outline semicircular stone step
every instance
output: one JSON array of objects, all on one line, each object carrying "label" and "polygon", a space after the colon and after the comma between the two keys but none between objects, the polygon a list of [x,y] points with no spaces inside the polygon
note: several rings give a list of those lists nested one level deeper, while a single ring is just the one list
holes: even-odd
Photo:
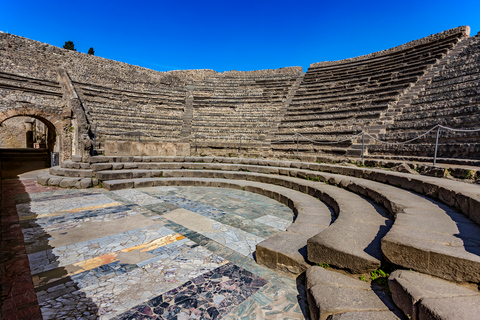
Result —
[{"label": "semicircular stone step", "polygon": [[[384,210],[353,193],[339,188],[322,183],[284,176],[277,176],[245,172],[201,170],[163,170],[164,177],[175,178],[185,177],[198,178],[220,178],[253,181],[278,185],[305,192],[331,205],[339,216],[336,222],[330,226],[334,230],[324,237],[317,233],[309,232],[308,225],[312,223],[311,217],[304,215],[299,215],[295,224],[287,230],[294,233],[301,226],[303,234],[313,238],[308,241],[308,260],[314,263],[328,263],[341,268],[345,268],[357,273],[369,272],[380,267],[382,257],[380,240],[392,224]],[[290,234],[281,239],[279,234],[276,239],[267,239],[265,244],[274,247],[286,246],[289,242],[284,239],[290,236],[292,244],[295,238]],[[109,188],[114,181],[106,181],[103,185]],[[115,185],[123,185],[130,182],[119,180]],[[259,251],[264,250],[261,245]],[[307,249],[302,254],[307,254]]]},{"label": "semicircular stone step", "polygon": [[323,320],[331,319],[346,320],[354,319],[389,320],[396,320],[403,319],[403,315],[395,306],[388,295],[384,292],[375,290],[368,283],[334,271],[330,271],[318,266],[311,266],[306,273],[306,285],[307,297],[311,318]]},{"label": "semicircular stone step", "polygon": [[475,288],[471,288],[448,281],[427,275],[412,271],[404,270],[397,270],[390,275],[389,280],[389,287],[392,293],[393,302],[412,320],[423,319],[462,320],[478,319],[480,312],[480,292]]},{"label": "semicircular stone step", "polygon": [[[250,181],[221,179],[215,178],[199,178],[178,177],[174,178],[147,178],[112,180],[103,182],[103,186],[108,190],[116,190],[136,187],[169,186],[200,186],[221,187],[239,189],[264,195],[275,199],[289,206],[296,214],[296,221],[286,230],[257,244],[256,259],[258,263],[279,271],[289,274],[297,275],[303,272],[311,265],[307,258],[307,240],[313,235],[321,232],[330,225],[332,218],[332,213],[326,205],[317,199],[301,192],[274,185]],[[308,218],[309,228],[295,227],[296,223],[302,225],[302,220]]]}]

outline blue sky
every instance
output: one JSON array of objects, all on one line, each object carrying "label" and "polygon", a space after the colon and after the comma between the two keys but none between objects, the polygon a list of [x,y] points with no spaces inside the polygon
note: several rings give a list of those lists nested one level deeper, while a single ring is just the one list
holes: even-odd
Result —
[{"label": "blue sky", "polygon": [[448,1],[283,1],[218,0],[190,1],[183,0],[157,1],[90,1],[40,1],[0,0],[0,31],[6,32],[62,47],[66,40],[73,41],[77,51],[86,52],[92,46],[98,56],[161,71],[181,69],[212,69],[218,71],[271,69],[292,66],[302,66],[305,72],[311,63],[349,58],[389,48],[461,25],[470,25],[472,36],[480,31],[480,0]]}]

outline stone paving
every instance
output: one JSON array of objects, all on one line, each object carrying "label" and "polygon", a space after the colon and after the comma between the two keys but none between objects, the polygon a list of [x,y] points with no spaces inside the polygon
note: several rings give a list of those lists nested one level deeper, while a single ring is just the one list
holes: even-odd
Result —
[{"label": "stone paving", "polygon": [[308,316],[304,289],[301,279],[292,279],[256,264],[254,253],[257,243],[285,229],[292,221],[293,214],[290,209],[274,200],[240,190],[198,187],[157,187],[109,192],[102,189],[57,189],[38,186],[32,178],[2,181],[2,301],[2,319],[265,319],[304,319]]}]

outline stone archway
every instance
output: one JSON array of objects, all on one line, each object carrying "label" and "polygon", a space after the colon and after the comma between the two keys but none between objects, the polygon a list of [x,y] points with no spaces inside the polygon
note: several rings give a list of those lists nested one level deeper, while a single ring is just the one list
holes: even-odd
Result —
[{"label": "stone archway", "polygon": [[40,109],[23,107],[21,108],[13,108],[0,113],[0,125],[6,120],[15,117],[23,116],[37,119],[46,125],[48,129],[48,135],[46,139],[47,148],[49,152],[59,152],[59,160],[63,161],[71,159],[72,153],[72,144],[73,128],[71,125],[71,118],[70,114],[67,114],[59,116],[53,116]]}]

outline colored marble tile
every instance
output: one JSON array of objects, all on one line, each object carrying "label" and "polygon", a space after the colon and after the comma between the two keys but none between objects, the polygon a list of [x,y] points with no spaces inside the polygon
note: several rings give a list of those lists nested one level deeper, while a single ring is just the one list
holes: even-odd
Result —
[{"label": "colored marble tile", "polygon": [[256,244],[264,240],[263,238],[248,233],[242,230],[226,225],[220,223],[197,213],[182,209],[179,209],[166,214],[162,217],[182,225],[224,245],[229,248],[240,253],[245,256],[253,257],[252,254],[255,250]]},{"label": "colored marble tile", "polygon": [[[130,205],[119,205],[99,209],[95,209],[58,215],[52,215],[39,218],[32,220],[23,221],[21,225],[25,241],[30,242],[37,241],[35,246],[39,246],[38,239],[46,245],[51,238],[43,239],[47,234],[57,231],[66,231],[73,228],[81,227],[84,223],[91,222],[105,222],[119,219],[130,216],[134,216],[140,214],[136,211],[132,210]],[[26,249],[31,253],[34,249]],[[27,248],[32,248],[33,246],[27,246]]]},{"label": "colored marble tile", "polygon": [[150,194],[153,196],[172,195],[211,206],[223,211],[241,216],[248,219],[254,219],[266,215],[270,215],[277,216],[286,220],[292,220],[293,214],[289,208],[275,200],[261,196],[257,194],[240,190],[235,190],[223,188],[193,187],[158,187],[156,188],[146,188],[141,190]]},{"label": "colored marble tile", "polygon": [[265,280],[231,263],[225,265],[192,279],[181,286],[169,291],[150,300],[115,318],[119,320],[148,318],[149,319],[219,319],[230,311],[237,305],[250,297],[267,283]]},{"label": "colored marble tile", "polygon": [[166,228],[161,225],[155,225],[149,227],[131,230],[105,237],[103,237],[46,250],[29,254],[30,266],[33,274],[49,270],[60,266],[64,266],[72,264],[116,251],[119,251],[128,247],[145,243],[155,239],[159,236],[173,234],[172,230]]},{"label": "colored marble tile", "polygon": [[114,201],[108,197],[102,194],[93,194],[88,197],[88,202],[83,197],[71,199],[62,199],[47,201],[32,201],[28,203],[17,204],[17,211],[21,220],[31,219],[36,217],[56,215],[58,213],[78,212],[79,211],[89,210],[101,208],[101,206],[108,207],[108,206],[119,205],[120,203]]},{"label": "colored marble tile", "polygon": [[[111,192],[102,189],[84,190],[71,189],[59,190],[38,187],[31,182],[3,190],[12,200],[7,205],[19,210],[15,227],[20,231],[20,241],[26,250],[24,262],[25,267],[17,277],[23,276],[36,286],[29,289],[32,299],[25,300],[23,310],[29,310],[33,300],[37,305],[37,315],[41,310],[43,319],[103,319],[120,318],[129,314],[135,318],[180,319],[197,317],[207,319],[223,318],[230,319],[297,319],[308,318],[304,311],[301,285],[255,263],[252,256],[256,243],[277,232],[292,218],[293,214],[288,208],[274,200],[240,190],[197,187],[156,187]],[[261,279],[262,285],[251,285],[254,279]],[[188,212],[183,218],[177,211]],[[2,227],[7,223],[2,214]],[[18,215],[23,220],[18,225]],[[192,296],[192,284],[196,293]]]},{"label": "colored marble tile", "polygon": [[286,228],[292,224],[292,220],[284,220],[284,219],[269,215],[266,215],[259,218],[253,219],[257,222],[259,222],[278,229],[281,230],[286,230]]},{"label": "colored marble tile", "polygon": [[[219,190],[211,188],[197,187],[184,187],[189,192],[184,192],[183,197],[170,194],[173,190],[162,193],[162,187],[155,192],[150,188],[149,194],[155,195],[160,199],[165,200],[164,204],[148,206],[149,209],[160,214],[168,213],[179,207],[198,213],[206,217],[217,221],[223,224],[231,226],[262,238],[266,238],[272,236],[285,228],[279,228],[276,226],[287,224],[282,218],[270,215],[259,222],[253,218],[263,217],[271,211],[278,213],[278,208],[282,206],[277,202],[271,199],[276,206],[276,210],[269,210],[268,206],[255,205],[255,210],[262,211],[255,214],[251,213],[254,209],[241,211],[242,215],[236,215],[238,207],[252,207],[252,205],[246,201],[258,198],[265,198],[258,195],[243,191],[224,189]],[[205,201],[208,194],[209,205],[198,203],[199,199]],[[293,216],[292,212],[287,208],[289,211],[290,223]],[[226,211],[217,209],[220,203]],[[180,193],[184,188],[177,188],[175,192]],[[274,219],[271,224],[263,223],[271,220]],[[232,204],[230,203],[233,198],[237,201]],[[208,191],[213,189],[212,196]],[[229,194],[234,191],[236,194]],[[194,192],[198,193],[192,195]]]},{"label": "colored marble tile", "polygon": [[156,197],[149,196],[148,194],[132,189],[127,189],[123,190],[115,191],[112,193],[114,194],[121,197],[122,198],[142,206],[144,206],[163,202],[162,200]]},{"label": "colored marble tile", "polygon": [[159,197],[159,199],[177,206],[184,209],[194,212],[198,213],[208,218],[215,218],[226,214],[227,213],[214,207],[207,205],[203,205],[203,204],[180,197],[173,195],[163,196]]},{"label": "colored marble tile", "polygon": [[162,215],[166,213],[170,212],[179,208],[181,208],[179,206],[172,204],[168,202],[163,202],[156,204],[152,205],[148,205],[145,207],[157,214]]}]

